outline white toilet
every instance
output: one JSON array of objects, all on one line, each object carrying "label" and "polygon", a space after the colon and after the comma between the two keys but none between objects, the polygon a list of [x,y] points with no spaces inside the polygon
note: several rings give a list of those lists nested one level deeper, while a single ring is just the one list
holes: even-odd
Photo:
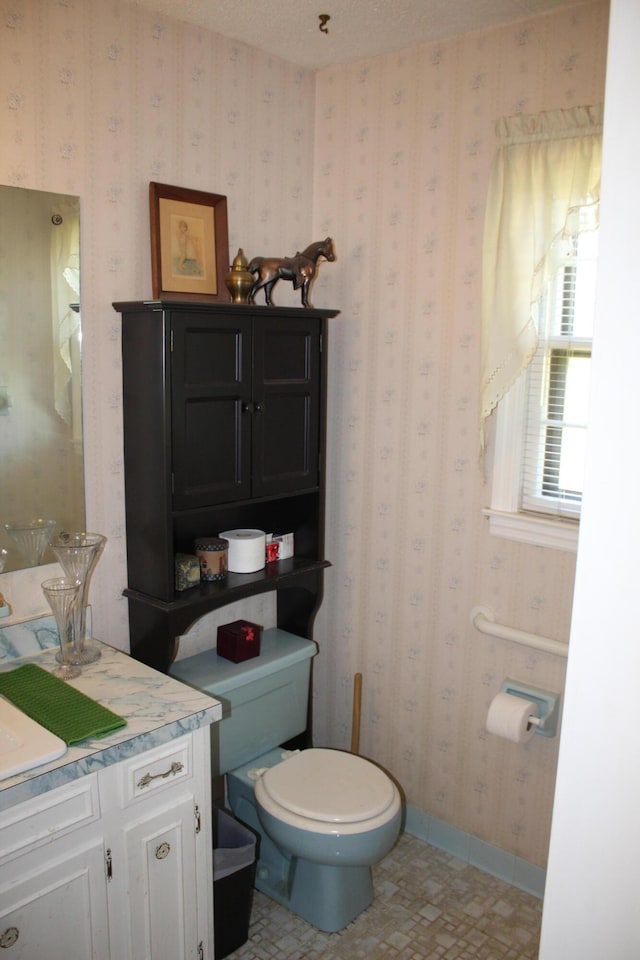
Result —
[{"label": "white toilet", "polygon": [[343,928],[373,901],[371,866],[385,856],[397,841],[401,822],[401,797],[395,784],[385,772],[366,759],[338,750],[311,748],[294,753],[277,747],[306,730],[311,657],[316,654],[316,644],[275,628],[263,633],[260,657],[235,665],[210,651],[173,663],[170,674],[219,698],[224,704],[223,720],[212,728],[212,760],[215,773],[226,773],[228,803],[236,816],[261,834],[255,886],[323,931],[333,932]]}]

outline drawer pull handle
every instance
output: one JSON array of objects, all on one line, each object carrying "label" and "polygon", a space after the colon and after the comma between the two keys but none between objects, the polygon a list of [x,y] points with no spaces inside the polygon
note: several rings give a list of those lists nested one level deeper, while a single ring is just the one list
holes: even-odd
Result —
[{"label": "drawer pull handle", "polygon": [[184,764],[174,760],[168,770],[163,773],[153,775],[149,773],[145,774],[138,783],[138,787],[141,788],[147,787],[153,780],[160,778],[165,779],[178,773],[183,770]]},{"label": "drawer pull handle", "polygon": [[19,937],[19,930],[15,927],[9,927],[0,934],[0,948],[5,949],[12,947],[17,941]]},{"label": "drawer pull handle", "polygon": [[169,855],[170,851],[170,844],[166,842],[162,842],[156,849],[155,854],[156,859],[160,860],[165,859]]}]

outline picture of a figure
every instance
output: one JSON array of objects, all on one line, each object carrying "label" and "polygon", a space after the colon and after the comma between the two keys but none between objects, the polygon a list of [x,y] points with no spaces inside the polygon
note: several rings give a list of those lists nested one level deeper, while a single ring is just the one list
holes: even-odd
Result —
[{"label": "picture of a figure", "polygon": [[[162,292],[187,294],[191,298],[219,298],[226,292],[218,282],[228,267],[228,242],[225,198],[151,183],[152,277],[154,285],[154,297]],[[217,230],[222,241],[218,242]],[[170,195],[161,195],[164,190]]]},{"label": "picture of a figure", "polygon": [[173,240],[173,266],[175,275],[184,276],[202,276],[204,271],[202,252],[202,246],[201,227],[199,222],[191,219],[175,218],[176,222]]}]

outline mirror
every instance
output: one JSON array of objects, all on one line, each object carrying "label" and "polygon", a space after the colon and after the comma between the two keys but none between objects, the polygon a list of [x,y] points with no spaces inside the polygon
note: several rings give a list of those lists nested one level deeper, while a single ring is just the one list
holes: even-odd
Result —
[{"label": "mirror", "polygon": [[85,512],[81,400],[80,233],[80,204],[76,197],[0,185],[0,563],[6,572],[56,561],[46,546],[52,533],[45,521],[54,521],[56,530],[84,530]]}]

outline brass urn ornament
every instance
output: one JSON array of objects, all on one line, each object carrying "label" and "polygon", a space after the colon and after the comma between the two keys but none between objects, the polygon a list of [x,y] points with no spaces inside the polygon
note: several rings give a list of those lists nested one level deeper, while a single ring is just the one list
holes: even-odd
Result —
[{"label": "brass urn ornament", "polygon": [[248,271],[248,261],[242,249],[240,247],[231,267],[225,278],[225,283],[230,294],[233,303],[247,303],[249,293],[253,285],[254,278]]}]

